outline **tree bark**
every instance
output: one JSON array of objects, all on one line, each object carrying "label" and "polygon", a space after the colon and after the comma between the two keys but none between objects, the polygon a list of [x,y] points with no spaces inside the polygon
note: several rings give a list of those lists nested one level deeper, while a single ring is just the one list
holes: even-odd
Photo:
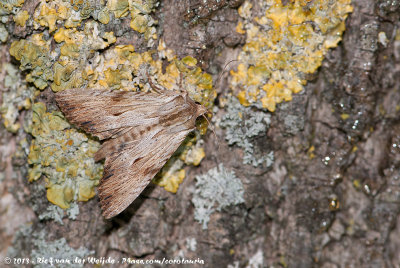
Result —
[{"label": "tree bark", "polygon": [[[235,31],[239,19],[238,8],[244,1],[203,1],[191,0],[179,1],[165,0],[150,15],[159,22],[156,27],[167,48],[173,50],[179,59],[189,55],[197,60],[199,67],[213,75],[217,92],[213,120],[215,135],[209,133],[203,138],[206,155],[198,167],[186,166],[186,176],[177,193],[173,194],[152,183],[122,214],[108,221],[102,217],[97,196],[86,202],[78,202],[79,212],[75,219],[62,212],[56,212],[63,218],[43,217],[46,211],[58,211],[46,198],[45,180],[28,183],[28,153],[32,137],[24,127],[32,121],[32,111],[28,108],[15,109],[20,128],[13,132],[0,126],[0,254],[2,265],[7,258],[11,258],[11,267],[40,266],[37,261],[50,259],[87,260],[89,255],[106,262],[112,260],[121,262],[110,266],[128,267],[127,258],[134,260],[198,260],[194,266],[217,267],[265,267],[276,266],[299,267],[398,267],[400,263],[398,251],[400,244],[399,210],[400,198],[400,126],[399,122],[400,84],[400,5],[398,1],[353,0],[352,4],[354,9],[347,19],[342,41],[326,54],[321,66],[313,75],[307,75],[308,83],[291,101],[278,104],[275,113],[254,107],[247,111],[258,113],[269,120],[268,127],[250,139],[254,146],[253,154],[266,156],[273,151],[273,164],[255,166],[243,163],[244,149],[237,145],[229,145],[226,137],[227,129],[218,125],[227,114],[230,74],[223,69],[229,61],[236,60],[246,41],[246,36]],[[243,201],[239,200],[240,191],[233,192],[236,199],[229,205],[214,209],[204,230],[202,223],[195,219],[196,208],[194,204],[201,187],[199,175],[206,174],[205,180],[212,178],[209,172],[220,164],[230,174],[227,178],[240,180],[243,188]],[[8,34],[7,40],[0,44],[0,103],[11,103],[13,95],[5,79],[9,64],[17,69],[21,62],[10,55],[11,44],[15,41],[26,39],[36,33],[45,33],[46,38],[53,38],[47,27],[19,26],[13,18],[17,15],[10,11],[1,23]],[[119,24],[106,24],[106,31],[116,33],[116,42],[112,46],[133,44],[137,52],[149,51],[148,40],[130,28],[131,16],[118,18]],[[47,110],[57,110],[53,91],[47,86],[34,100],[46,103]],[[26,80],[26,71],[19,70],[14,76],[26,90],[33,85]],[[40,1],[26,1],[18,10],[26,10],[31,17]],[[258,0],[252,2],[255,13],[261,12]],[[218,182],[221,168],[215,177]],[[233,183],[228,183],[226,193]],[[92,267],[87,262],[81,266]],[[288,5],[293,1],[281,1]]]}]

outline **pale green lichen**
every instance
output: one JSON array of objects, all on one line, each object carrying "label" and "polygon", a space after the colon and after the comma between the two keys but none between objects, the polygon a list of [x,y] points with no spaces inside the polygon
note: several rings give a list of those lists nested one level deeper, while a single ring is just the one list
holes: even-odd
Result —
[{"label": "pale green lichen", "polygon": [[75,220],[77,216],[79,213],[79,206],[75,203],[71,203],[69,208],[65,211],[61,208],[59,206],[53,205],[49,205],[46,210],[40,214],[39,214],[38,218],[41,220],[53,220],[61,225],[63,225],[63,221],[61,220],[65,217],[65,212],[69,219]]},{"label": "pale green lichen", "polygon": [[63,223],[62,219],[64,216],[64,210],[58,206],[55,205],[51,205],[47,207],[46,211],[43,212],[37,217],[41,220],[49,220],[49,219],[53,220],[61,225],[63,225]]},{"label": "pale green lichen", "polygon": [[319,0],[315,1],[301,0],[295,0],[284,3],[280,0],[267,0],[258,2],[263,16],[257,17],[261,12],[253,13],[253,4],[249,1],[245,1],[239,9],[240,20],[236,30],[240,33],[246,33],[246,43],[238,57],[240,63],[236,72],[232,71],[231,86],[237,95],[242,105],[248,106],[252,104],[256,104],[274,112],[277,103],[284,101],[290,101],[293,93],[297,93],[301,91],[306,83],[305,74],[316,72],[329,48],[336,47],[345,28],[344,22],[348,14],[352,11],[351,0]]},{"label": "pale green lichen", "polygon": [[5,27],[0,22],[0,42],[4,42],[3,43],[7,41],[9,35]]},{"label": "pale green lichen", "polygon": [[[45,260],[49,260],[52,259],[55,263],[55,260],[65,261],[67,263],[62,263],[54,264],[55,267],[61,267],[59,268],[68,267],[83,267],[84,264],[74,263],[75,258],[83,259],[86,257],[95,253],[94,251],[91,251],[84,247],[80,247],[76,249],[69,246],[65,238],[61,238],[56,240],[50,241],[46,239],[45,231],[43,230],[33,235],[32,241],[34,249],[32,251],[30,257],[33,260],[37,260],[41,258]],[[44,263],[37,263],[33,266],[39,268],[52,266]]]},{"label": "pale green lichen", "polygon": [[1,0],[0,3],[0,16],[2,16],[12,14],[17,10],[24,4],[24,0]]},{"label": "pale green lichen", "polygon": [[242,183],[235,175],[233,171],[228,171],[221,163],[217,168],[213,168],[203,175],[199,175],[195,177],[196,181],[196,187],[192,199],[195,209],[194,216],[197,221],[202,224],[202,229],[207,229],[207,225],[210,219],[210,215],[217,210],[218,211],[231,205],[236,205],[244,202],[244,191]]},{"label": "pale green lichen", "polygon": [[227,102],[226,113],[221,120],[220,126],[226,129],[225,138],[229,145],[235,145],[243,149],[244,154],[243,159],[243,164],[250,164],[255,167],[262,165],[268,167],[272,165],[274,157],[273,150],[266,154],[255,150],[259,147],[254,143],[254,139],[265,136],[270,122],[270,114],[262,111],[258,111],[255,107],[243,107],[236,98],[232,97]]},{"label": "pale green lichen", "polygon": [[[73,261],[77,259],[85,259],[89,256],[96,253],[84,247],[81,247],[75,249],[69,246],[65,238],[62,238],[50,241],[46,236],[46,230],[34,230],[31,225],[22,225],[15,234],[13,239],[12,246],[8,248],[7,255],[8,257],[13,258],[25,259],[25,261],[29,258],[29,263],[24,263],[26,267],[83,267],[83,265]],[[59,262],[70,262],[68,263],[56,263],[56,259]],[[41,264],[38,260],[42,260]],[[47,259],[47,263],[43,262]],[[51,260],[53,264],[49,264]]]},{"label": "pale green lichen", "polygon": [[84,134],[72,129],[66,129],[71,126],[65,120],[60,112],[47,113],[44,103],[34,103],[32,111],[32,124],[29,131],[35,139],[32,142],[28,158],[28,162],[31,166],[29,173],[29,180],[33,181],[38,179],[43,175],[46,181],[47,195],[48,200],[64,209],[70,207],[71,202],[76,201],[86,201],[95,195],[94,188],[97,185],[102,173],[102,165],[95,163],[93,158],[94,154],[99,148],[99,143],[89,139]]},{"label": "pale green lichen", "polygon": [[12,133],[16,133],[19,128],[21,127],[18,118],[20,110],[27,110],[31,108],[31,104],[33,99],[33,95],[35,90],[31,87],[27,87],[26,83],[21,82],[18,71],[12,64],[6,63],[0,67],[2,67],[6,74],[3,82],[4,84],[4,88],[2,91],[2,102],[0,108],[0,113],[2,117],[5,128]]}]

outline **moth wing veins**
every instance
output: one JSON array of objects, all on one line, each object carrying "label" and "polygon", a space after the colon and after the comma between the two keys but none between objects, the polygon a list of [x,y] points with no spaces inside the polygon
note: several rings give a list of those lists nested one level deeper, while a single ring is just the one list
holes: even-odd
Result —
[{"label": "moth wing veins", "polygon": [[195,119],[203,112],[196,103],[183,93],[168,91],[162,93],[142,92],[112,91],[80,88],[62,91],[56,94],[56,101],[68,120],[82,129],[104,141],[100,149],[95,155],[95,161],[105,158],[104,171],[98,190],[103,216],[107,219],[115,216],[121,212],[133,202],[165,164],[181,144],[189,132],[195,128]]},{"label": "moth wing veins", "polygon": [[177,149],[191,130],[185,130],[178,133],[169,133],[164,129],[158,133],[156,137],[150,137],[139,141],[136,145],[122,152],[111,155],[106,157],[104,172],[98,189],[100,201],[103,212],[103,216],[107,219],[111,218],[117,215],[130,205],[139,195],[150,182],[153,177],[157,174]]}]

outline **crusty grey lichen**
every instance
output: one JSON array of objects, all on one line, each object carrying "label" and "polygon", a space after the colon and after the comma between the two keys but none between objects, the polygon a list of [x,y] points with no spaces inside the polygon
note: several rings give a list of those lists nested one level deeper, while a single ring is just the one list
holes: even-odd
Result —
[{"label": "crusty grey lichen", "polygon": [[64,215],[64,210],[61,208],[55,205],[51,205],[47,207],[46,211],[45,211],[38,216],[39,219],[42,220],[46,220],[51,219],[57,222],[61,225],[63,225],[63,223],[62,219]]},{"label": "crusty grey lichen", "polygon": [[[84,266],[74,262],[75,258],[83,259],[95,253],[84,247],[80,247],[77,249],[71,248],[68,244],[65,238],[62,238],[50,241],[47,239],[45,230],[38,231],[34,229],[32,225],[23,225],[16,233],[13,240],[12,247],[8,248],[7,256],[11,258],[20,258],[29,259],[30,263],[24,266],[19,267],[33,267],[37,268],[46,267],[82,267]],[[43,263],[39,265],[38,261],[39,259],[44,260],[53,261],[53,265]],[[55,264],[55,260],[69,262],[72,264]]]},{"label": "crusty grey lichen", "polygon": [[[61,225],[63,225],[63,221],[62,220],[64,217],[64,210],[58,206],[52,204],[47,207],[46,211],[43,212],[37,217],[41,220],[53,220]],[[69,219],[75,220],[77,216],[79,213],[79,207],[77,203],[71,203],[69,208],[65,211]]]},{"label": "crusty grey lichen", "polygon": [[219,166],[208,171],[208,173],[202,175],[196,176],[196,188],[193,195],[192,202],[195,208],[194,216],[197,221],[201,223],[203,229],[207,229],[207,225],[210,219],[210,215],[216,210],[219,211],[223,208],[227,207],[231,205],[236,205],[244,202],[244,191],[242,183],[235,175],[235,173],[224,168],[223,164],[220,164]]},{"label": "crusty grey lichen", "polygon": [[9,36],[7,31],[5,27],[0,22],[0,42],[4,43],[5,42],[7,41],[8,37]]},{"label": "crusty grey lichen", "polygon": [[[71,264],[57,264],[56,268],[57,267],[83,267],[83,265],[76,263],[72,264],[75,258],[83,259],[89,255],[94,254],[94,251],[91,251],[83,247],[76,249],[71,248],[67,243],[65,238],[61,238],[53,241],[47,241],[45,237],[45,231],[40,231],[33,240],[33,244],[35,248],[31,253],[31,259],[35,260],[39,258],[48,259],[54,259],[70,261]],[[37,264],[33,267],[49,267],[49,264]]]},{"label": "crusty grey lichen", "polygon": [[270,114],[255,109],[255,108],[242,106],[236,98],[232,97],[228,99],[226,110],[226,113],[221,120],[220,126],[226,129],[226,134],[225,138],[229,145],[235,145],[243,149],[244,154],[243,159],[243,164],[250,164],[256,167],[263,164],[267,167],[271,166],[274,158],[273,151],[266,154],[255,152],[254,138],[259,137],[266,136],[266,132],[270,122]]}]

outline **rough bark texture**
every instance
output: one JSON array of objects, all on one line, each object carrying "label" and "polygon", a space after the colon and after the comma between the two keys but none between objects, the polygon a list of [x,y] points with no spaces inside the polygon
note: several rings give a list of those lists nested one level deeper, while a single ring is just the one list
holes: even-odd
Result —
[{"label": "rough bark texture", "polygon": [[[22,131],[12,134],[0,127],[0,256],[4,257],[33,258],[32,251],[39,251],[39,241],[55,241],[65,238],[65,251],[88,249],[96,257],[147,259],[173,259],[183,255],[185,259],[203,259],[206,267],[244,267],[262,261],[260,266],[317,267],[400,267],[400,229],[399,225],[400,183],[400,126],[399,122],[400,84],[400,44],[395,35],[399,29],[400,5],[398,1],[353,0],[354,11],[346,20],[346,30],[340,45],[327,54],[321,67],[302,92],[293,96],[293,101],[280,104],[271,116],[271,123],[265,137],[255,138],[258,152],[264,153],[274,150],[274,166],[264,169],[242,164],[243,150],[225,143],[223,129],[216,128],[216,137],[209,133],[205,138],[206,156],[199,167],[187,168],[186,178],[175,195],[151,184],[126,211],[109,221],[102,219],[97,198],[79,204],[80,212],[75,221],[65,217],[62,225],[54,220],[38,219],[38,211],[47,209],[48,203],[44,188],[28,182],[26,176],[28,167],[26,157],[15,155],[17,143],[30,135]],[[234,59],[244,42],[243,36],[234,32],[238,19],[237,9],[241,1],[180,1],[166,0],[156,12],[166,45],[180,56],[190,55],[199,60],[199,65],[217,78],[228,61]],[[244,203],[226,208],[212,214],[206,230],[194,219],[192,199],[196,175],[203,174],[223,162],[226,169],[233,170],[244,186]],[[32,34],[32,29],[24,29],[11,23],[14,31],[0,47],[0,61],[19,65],[8,53],[11,42]],[[143,40],[127,37],[117,37],[117,44],[134,43],[137,50],[144,51]],[[47,88],[38,98],[55,108],[53,93]],[[219,94],[224,94],[227,90],[226,73],[215,87]],[[385,32],[389,40],[386,46],[377,41],[379,32]],[[122,21],[120,31],[130,31],[129,21]],[[29,11],[34,5],[32,1],[26,1],[24,9]],[[221,108],[214,117],[219,118],[225,114]],[[25,112],[20,112],[19,122],[25,121]],[[0,70],[0,88],[3,82],[4,70]],[[290,117],[296,124],[284,124]],[[29,231],[20,227],[30,225]],[[26,78],[21,71],[21,81]],[[343,113],[350,119],[343,120]]]}]

